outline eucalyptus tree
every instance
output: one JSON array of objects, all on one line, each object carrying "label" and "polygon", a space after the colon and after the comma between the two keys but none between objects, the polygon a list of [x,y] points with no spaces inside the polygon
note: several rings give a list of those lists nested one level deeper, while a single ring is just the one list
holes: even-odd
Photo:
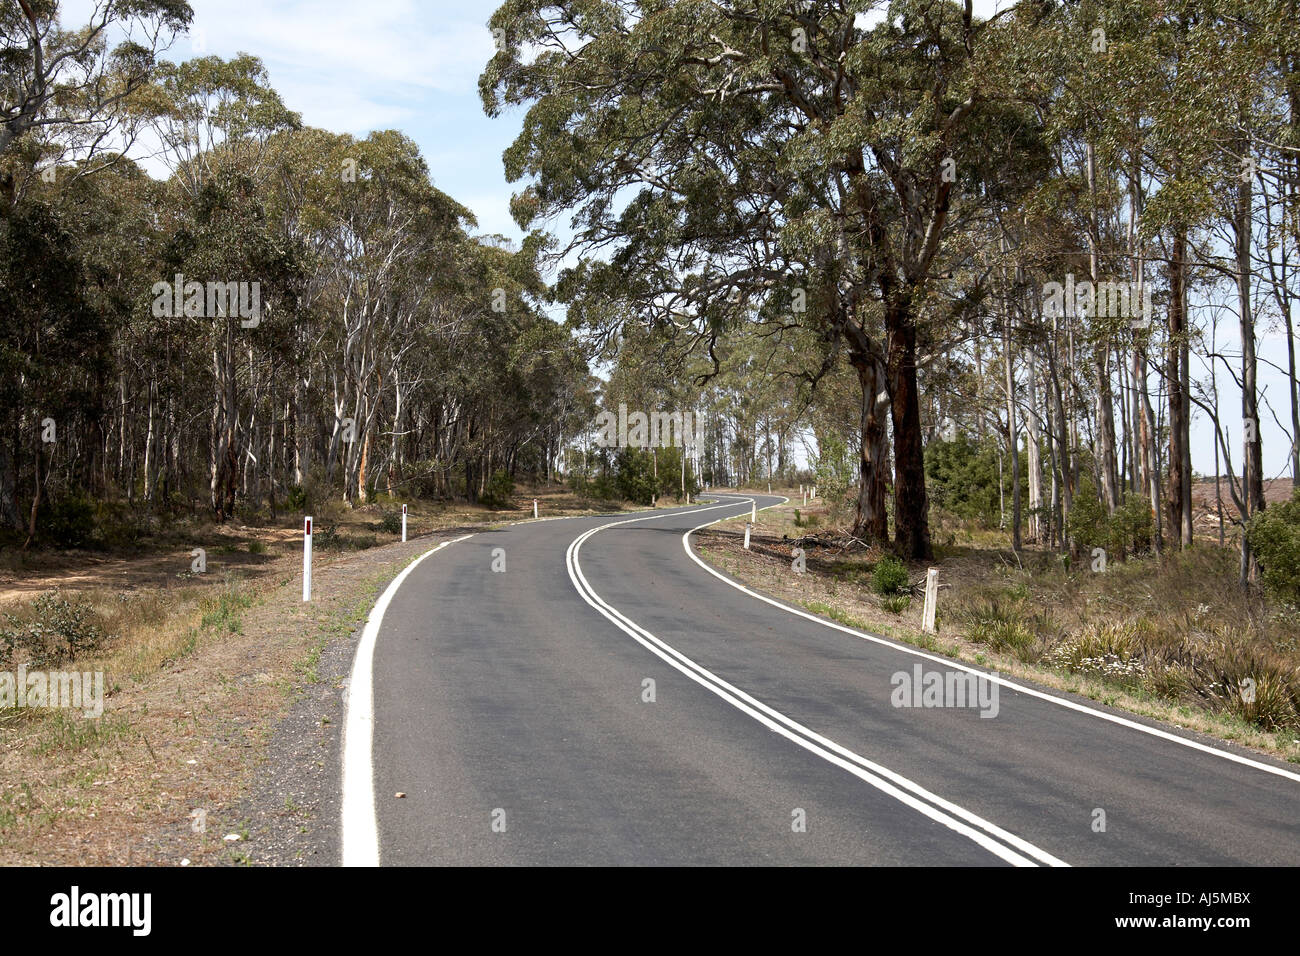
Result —
[{"label": "eucalyptus tree", "polygon": [[[999,185],[981,178],[982,159],[1034,125],[1005,100],[1014,73],[995,20],[975,19],[971,5],[915,0],[890,5],[888,18],[871,28],[860,20],[876,3],[756,0],[547,3],[540,0],[510,0],[489,21],[504,43],[479,80],[486,110],[493,115],[509,104],[530,103],[523,131],[504,157],[509,178],[531,180],[513,203],[517,221],[526,226],[573,211],[574,237],[566,249],[584,257],[562,275],[557,288],[578,320],[600,325],[608,314],[631,315],[702,339],[706,352],[743,322],[804,322],[843,343],[859,376],[864,403],[887,404],[894,436],[895,547],[917,559],[930,555],[917,356],[933,330],[967,308],[979,289],[941,289],[942,277],[956,267],[952,237],[980,215],[984,198]],[[878,448],[880,424],[871,404],[863,417],[864,449]],[[882,482],[878,461],[863,459],[863,483]],[[1031,30],[1035,13],[1017,17]]]},{"label": "eucalyptus tree", "polygon": [[82,26],[67,28],[61,23],[61,5],[55,0],[15,0],[0,7],[0,154],[12,149],[30,130],[44,134],[66,148],[75,148],[83,162],[102,147],[109,146],[109,158],[131,139],[139,116],[131,101],[147,88],[159,53],[165,51],[192,20],[193,12],[185,0],[96,0]]}]

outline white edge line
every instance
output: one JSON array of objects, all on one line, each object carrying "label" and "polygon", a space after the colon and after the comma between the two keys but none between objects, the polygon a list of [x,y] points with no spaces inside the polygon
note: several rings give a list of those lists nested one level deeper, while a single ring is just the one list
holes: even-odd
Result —
[{"label": "white edge line", "polygon": [[373,659],[378,635],[386,609],[405,579],[424,559],[450,545],[468,539],[469,535],[443,542],[414,559],[394,578],[372,608],[356,651],[348,686],[342,746],[341,843],[341,865],[347,867],[379,866],[380,858],[372,762],[373,730]]},{"label": "white edge line", "polygon": [[[683,545],[686,552],[696,563],[723,582],[757,599],[788,612],[827,627],[931,661],[985,678],[1004,687],[1031,696],[1135,730],[1244,765],[1299,782],[1300,774],[1210,746],[1183,736],[1100,710],[1017,683],[989,672],[979,670],[952,659],[929,654],[910,646],[848,627],[789,605],[748,588],[724,575],[701,559],[690,545],[690,534],[729,518],[720,518],[692,528],[683,535]],[[763,510],[778,505],[768,505]]]},{"label": "white edge line", "polygon": [[[1064,861],[960,807],[931,793],[912,781],[836,744],[736,688],[625,617],[596,593],[582,573],[578,553],[586,539],[606,528],[662,516],[650,516],[609,523],[587,531],[570,544],[566,557],[570,577],[582,598],[613,623],[673,667],[766,727],[825,760],[847,771],[927,817],[965,836],[1003,860],[1017,866],[1037,866],[1035,862],[985,834],[993,834],[1051,866],[1069,866]],[[948,810],[986,831],[982,833],[943,811]],[[911,792],[906,792],[881,777],[885,777]],[[735,506],[730,503],[703,510]],[[921,801],[917,796],[926,798],[938,806]]]}]

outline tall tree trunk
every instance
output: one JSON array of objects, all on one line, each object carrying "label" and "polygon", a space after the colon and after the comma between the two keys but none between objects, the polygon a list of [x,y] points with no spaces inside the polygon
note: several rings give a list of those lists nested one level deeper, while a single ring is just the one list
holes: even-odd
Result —
[{"label": "tall tree trunk", "polygon": [[[1072,509],[1074,488],[1068,427],[1056,352],[1057,337],[1055,333],[1048,351],[1048,368],[1050,379],[1053,423],[1055,427],[1056,469],[1059,474],[1059,511],[1057,516],[1061,550],[1066,553],[1071,547],[1066,530],[1066,524]],[[1057,491],[1054,478],[1054,508],[1057,503],[1056,499]]]},{"label": "tall tree trunk", "polygon": [[38,513],[41,501],[43,488],[41,467],[43,452],[38,431],[38,441],[33,459],[34,467],[34,484],[33,497],[29,515],[27,537],[22,547],[24,552],[35,538]]},{"label": "tall tree trunk", "polygon": [[1028,349],[1029,368],[1028,377],[1028,389],[1029,413],[1026,417],[1027,441],[1027,465],[1029,488],[1029,534],[1032,541],[1042,543],[1042,489],[1041,454],[1038,415],[1037,379],[1038,373],[1033,346]]},{"label": "tall tree trunk", "polygon": [[[1114,402],[1110,378],[1110,345],[1108,337],[1101,337],[1095,346],[1093,354],[1097,389],[1096,393],[1097,441],[1101,452],[1099,465],[1102,499],[1110,513],[1114,512],[1120,501],[1114,413]],[[1096,204],[1096,166],[1094,149],[1090,141],[1086,147],[1089,200],[1089,221],[1088,236],[1090,278],[1095,291],[1100,280],[1099,246],[1100,238]]]},{"label": "tall tree trunk", "polygon": [[[1252,233],[1252,183],[1247,176],[1239,186],[1236,228],[1236,261],[1241,345],[1242,351],[1243,485],[1244,522],[1265,507],[1262,472],[1262,450],[1257,400],[1257,366],[1255,352],[1255,332],[1250,290],[1251,268],[1250,258]],[[1243,586],[1257,577],[1257,562],[1251,550],[1243,529],[1241,540],[1240,582]]]},{"label": "tall tree trunk", "polygon": [[911,302],[905,298],[903,303],[890,303],[885,307],[888,333],[888,368],[891,384],[891,414],[894,433],[895,507],[895,547],[903,557],[915,560],[930,560],[932,556],[928,519],[928,502],[925,484],[923,448],[916,360],[916,329],[910,312]]},{"label": "tall tree trunk", "polygon": [[144,452],[143,475],[143,496],[146,506],[152,506],[154,499],[153,475],[155,456],[154,446],[156,441],[155,430],[155,384],[151,381],[147,386],[148,401],[146,434]]},{"label": "tall tree trunk", "polygon": [[1007,422],[1007,437],[1011,460],[1013,512],[1012,525],[1012,545],[1014,551],[1019,552],[1022,546],[1021,531],[1022,509],[1019,459],[1019,435],[1016,412],[1016,399],[1011,337],[1011,316],[1009,307],[1004,310],[1004,322],[1003,335]]},{"label": "tall tree trunk", "polygon": [[886,507],[887,463],[887,429],[881,415],[883,403],[879,401],[879,394],[885,382],[884,370],[876,358],[868,355],[857,355],[854,360],[860,387],[861,406],[860,413],[860,455],[859,486],[853,534],[857,537],[872,544],[888,543],[889,539],[888,519]]},{"label": "tall tree trunk", "polygon": [[1174,543],[1182,548],[1190,548],[1193,543],[1191,488],[1189,359],[1187,325],[1186,272],[1187,231],[1180,225],[1174,231],[1169,275],[1170,295],[1168,322],[1169,337],[1166,367],[1166,378],[1168,383],[1169,433],[1168,490],[1167,502],[1169,528]]}]

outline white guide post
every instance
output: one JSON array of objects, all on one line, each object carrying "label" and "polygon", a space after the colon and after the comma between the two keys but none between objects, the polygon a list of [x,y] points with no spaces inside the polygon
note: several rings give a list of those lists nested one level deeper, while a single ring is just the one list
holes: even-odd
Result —
[{"label": "white guide post", "polygon": [[935,623],[939,572],[937,568],[930,568],[927,572],[922,628],[925,633],[936,633]]},{"label": "white guide post", "polygon": [[747,522],[745,527],[744,544],[744,549],[748,550],[750,546],[751,523]]},{"label": "white guide post", "polygon": [[402,542],[407,542],[407,504],[402,504],[402,527],[401,538]]},{"label": "white guide post", "polygon": [[303,587],[303,595],[302,600],[306,602],[310,601],[312,573],[312,524],[313,520],[311,516],[306,516],[304,527]]}]

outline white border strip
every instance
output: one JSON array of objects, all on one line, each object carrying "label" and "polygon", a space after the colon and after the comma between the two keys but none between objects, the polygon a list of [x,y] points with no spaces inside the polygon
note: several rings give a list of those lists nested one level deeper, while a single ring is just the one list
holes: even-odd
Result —
[{"label": "white border strip", "polygon": [[[844,633],[987,679],[1009,689],[1040,699],[1209,754],[1295,781],[1300,782],[1300,774],[1210,746],[1182,736],[1035,689],[985,671],[981,671],[949,658],[936,656],[907,645],[857,630],[789,605],[752,590],[723,574],[702,560],[691,547],[690,535],[701,529],[728,519],[722,518],[696,526],[683,534],[683,546],[688,556],[716,578],[750,596],[787,612]],[[763,510],[778,505],[768,505]]]},{"label": "white border strip", "polygon": [[448,546],[474,536],[470,534],[442,543],[417,557],[398,574],[379,598],[371,612],[356,651],[348,687],[341,753],[342,757],[341,865],[347,867],[379,866],[380,860],[372,759],[374,722],[373,661],[378,635],[387,607],[408,575],[426,558]]}]

